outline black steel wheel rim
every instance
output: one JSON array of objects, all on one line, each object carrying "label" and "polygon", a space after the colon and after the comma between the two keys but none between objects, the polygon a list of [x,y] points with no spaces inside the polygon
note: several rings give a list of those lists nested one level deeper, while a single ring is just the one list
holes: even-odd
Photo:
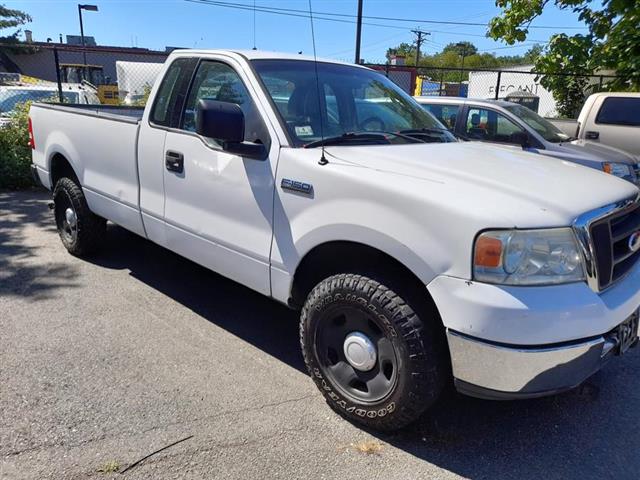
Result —
[{"label": "black steel wheel rim", "polygon": [[[389,396],[395,388],[398,375],[398,360],[395,347],[379,320],[367,310],[353,306],[335,306],[324,312],[318,322],[315,332],[315,352],[322,372],[345,397],[361,403],[375,403]],[[364,334],[376,348],[376,364],[369,370],[363,371],[356,368],[348,361],[344,351],[344,343],[347,337],[355,332]]]},{"label": "black steel wheel rim", "polygon": [[[64,192],[56,198],[55,205],[55,211],[56,223],[63,239],[67,244],[72,244],[76,241],[77,235],[77,214],[69,196],[66,191]],[[71,210],[75,218],[75,222],[70,222],[67,216],[67,209]]]}]

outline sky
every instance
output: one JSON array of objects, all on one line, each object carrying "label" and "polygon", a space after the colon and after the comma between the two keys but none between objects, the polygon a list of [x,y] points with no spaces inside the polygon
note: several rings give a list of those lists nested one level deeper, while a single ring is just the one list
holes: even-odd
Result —
[{"label": "sky", "polygon": [[[99,45],[134,46],[162,50],[167,46],[193,48],[224,48],[251,49],[255,45],[261,50],[313,53],[309,18],[279,15],[261,12],[255,14],[251,11],[210,5],[181,0],[83,0],[99,7],[99,12],[83,12],[85,36],[94,36]],[[419,29],[431,33],[422,48],[425,54],[435,53],[450,42],[471,41],[482,51],[502,55],[522,54],[536,42],[546,42],[552,34],[560,32],[572,33],[585,32],[574,28],[583,27],[573,12],[560,10],[551,5],[532,25],[552,28],[532,29],[527,42],[514,48],[485,38],[486,27],[480,26],[429,24],[426,20],[485,23],[500,12],[493,0],[363,0],[363,15],[371,16],[410,19],[406,22],[365,18],[362,33],[361,57],[372,63],[384,63],[387,48],[415,40],[411,29]],[[18,1],[0,0],[6,7],[26,11],[34,20],[22,28],[32,30],[35,41],[46,41],[47,37],[57,41],[60,34],[79,34],[77,2],[64,0],[26,0]],[[335,17],[339,22],[316,19],[314,23],[317,54],[322,57],[353,61],[355,41],[355,17]],[[323,12],[356,16],[358,0],[311,0],[312,8],[319,18]],[[308,11],[309,0],[215,0],[221,2],[261,6],[271,8],[294,9]]]}]

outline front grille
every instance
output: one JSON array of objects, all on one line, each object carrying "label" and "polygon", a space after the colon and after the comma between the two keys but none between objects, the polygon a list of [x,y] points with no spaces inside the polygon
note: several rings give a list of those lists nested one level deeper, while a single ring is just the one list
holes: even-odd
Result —
[{"label": "front grille", "polygon": [[595,222],[590,227],[590,233],[597,272],[598,284],[599,289],[602,290],[610,286],[628,273],[640,258],[640,251],[633,252],[630,247],[630,240],[632,235],[640,231],[640,202],[635,202],[625,209]]}]

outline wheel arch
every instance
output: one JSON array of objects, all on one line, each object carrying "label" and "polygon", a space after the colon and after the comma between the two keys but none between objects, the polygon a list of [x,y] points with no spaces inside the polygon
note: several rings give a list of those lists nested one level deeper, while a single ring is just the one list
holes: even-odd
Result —
[{"label": "wheel arch", "polygon": [[74,179],[78,185],[82,186],[83,178],[83,171],[82,164],[77,160],[80,158],[76,149],[70,139],[62,132],[58,130],[53,130],[47,139],[47,143],[45,150],[46,166],[49,172],[51,184],[51,189],[55,188],[55,182],[64,176],[69,176]]},{"label": "wheel arch", "polygon": [[79,178],[73,166],[66,156],[61,153],[57,152],[52,154],[50,161],[50,177],[52,188],[55,188],[57,181],[61,178],[66,177],[70,178],[80,185]]},{"label": "wheel arch", "polygon": [[394,256],[376,247],[355,241],[338,240],[325,242],[315,246],[304,255],[295,270],[290,291],[289,306],[293,308],[300,308],[311,290],[322,280],[332,275],[340,273],[359,273],[374,276],[383,276],[392,280],[394,284],[402,283],[403,287],[408,287],[413,297],[418,298],[424,298],[430,306],[436,307],[426,287],[424,280],[420,278],[419,274]]}]

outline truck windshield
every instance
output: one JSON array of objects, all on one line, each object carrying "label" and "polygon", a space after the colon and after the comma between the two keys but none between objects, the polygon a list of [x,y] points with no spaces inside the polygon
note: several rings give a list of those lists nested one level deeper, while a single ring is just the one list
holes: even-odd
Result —
[{"label": "truck windshield", "polygon": [[505,109],[512,113],[537,132],[546,140],[553,143],[559,143],[567,141],[570,141],[570,136],[565,134],[557,127],[547,120],[528,108],[517,104],[505,106]]},{"label": "truck windshield", "polygon": [[452,142],[457,140],[434,116],[424,110],[407,94],[384,76],[374,71],[355,66],[317,62],[318,82],[314,62],[301,60],[253,60],[252,64],[276,107],[282,122],[296,147],[314,146],[326,139],[345,138],[344,145],[368,143],[378,143]]}]

